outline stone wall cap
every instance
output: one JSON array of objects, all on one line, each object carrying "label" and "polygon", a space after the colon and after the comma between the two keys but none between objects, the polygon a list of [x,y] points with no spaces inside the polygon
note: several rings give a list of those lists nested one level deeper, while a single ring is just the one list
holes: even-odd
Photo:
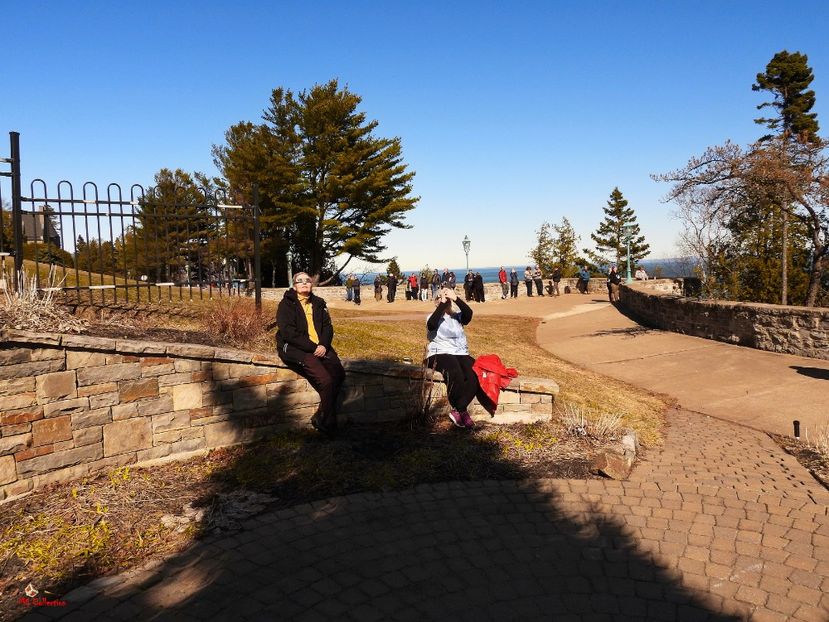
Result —
[{"label": "stone wall cap", "polygon": [[165,354],[167,345],[168,344],[157,342],[123,339],[116,339],[116,343],[115,347],[117,352],[121,353],[136,354]]},{"label": "stone wall cap", "polygon": [[13,329],[2,329],[0,332],[0,342],[19,343],[33,343],[47,345],[60,345],[63,335],[59,333],[45,333],[28,331]]},{"label": "stone wall cap", "polygon": [[197,344],[166,344],[166,354],[170,356],[189,357],[196,358],[211,359],[215,358],[216,348]]},{"label": "stone wall cap", "polygon": [[115,351],[117,343],[116,339],[89,336],[83,335],[77,335],[63,334],[61,341],[61,345],[68,348],[80,348],[96,350]]}]

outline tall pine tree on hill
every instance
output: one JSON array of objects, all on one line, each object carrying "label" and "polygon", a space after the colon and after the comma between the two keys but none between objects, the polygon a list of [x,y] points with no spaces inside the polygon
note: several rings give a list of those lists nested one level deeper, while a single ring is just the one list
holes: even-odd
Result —
[{"label": "tall pine tree on hill", "polygon": [[628,207],[628,203],[617,186],[611,193],[607,205],[603,209],[605,217],[591,237],[595,245],[595,251],[588,249],[583,250],[593,262],[597,265],[615,263],[621,268],[627,262],[626,225],[631,225],[630,234],[630,260],[632,268],[641,259],[649,254],[649,246],[641,232],[633,209]]},{"label": "tall pine tree on hill", "polygon": [[[799,52],[790,53],[785,50],[777,53],[767,65],[765,73],[757,73],[757,82],[751,86],[753,91],[767,91],[773,94],[775,100],[757,105],[760,110],[769,107],[776,109],[778,116],[755,119],[755,123],[765,126],[778,133],[762,136],[760,142],[769,141],[776,137],[781,138],[784,150],[789,142],[798,142],[802,144],[819,142],[817,114],[810,112],[815,103],[815,91],[808,89],[814,78],[812,70],[808,65],[808,56]],[[788,221],[791,209],[789,196],[777,196],[777,205],[772,205],[769,217],[778,218],[781,222],[781,304],[788,305],[788,269],[790,257]],[[762,223],[758,222],[757,227],[761,228]]]}]

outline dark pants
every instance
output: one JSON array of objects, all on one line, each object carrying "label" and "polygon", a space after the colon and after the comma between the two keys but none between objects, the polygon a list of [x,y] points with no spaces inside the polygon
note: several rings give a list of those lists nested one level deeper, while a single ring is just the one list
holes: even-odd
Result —
[{"label": "dark pants", "polygon": [[289,367],[308,380],[311,385],[320,395],[319,415],[323,425],[327,430],[334,431],[337,426],[336,405],[338,393],[345,378],[345,371],[336,353],[329,349],[325,356],[321,358],[315,356],[311,353],[306,353],[303,358],[301,364],[288,363]]},{"label": "dark pants", "polygon": [[510,297],[515,298],[519,297],[518,296],[518,283],[510,283]]},{"label": "dark pants", "polygon": [[355,304],[360,305],[361,303],[361,291],[359,287],[355,287],[352,291],[353,291],[353,300]]},{"label": "dark pants", "polygon": [[525,280],[525,284],[527,289],[527,295],[528,297],[532,297],[532,290],[533,284],[532,280]]},{"label": "dark pants", "polygon": [[388,302],[394,302],[396,293],[396,288],[388,287],[387,294],[387,298]]},{"label": "dark pants", "polygon": [[414,300],[418,300],[419,298],[419,288],[415,287],[413,287],[411,291],[411,299]]},{"label": "dark pants", "polygon": [[469,405],[476,395],[480,393],[479,399],[485,399],[485,395],[481,392],[478,377],[472,367],[475,361],[473,357],[466,355],[436,354],[427,358],[428,366],[437,370],[443,375],[447,385],[448,400],[452,408],[460,412],[466,411]]},{"label": "dark pants", "polygon": [[538,296],[543,296],[543,279],[539,278],[534,279],[534,280]]}]

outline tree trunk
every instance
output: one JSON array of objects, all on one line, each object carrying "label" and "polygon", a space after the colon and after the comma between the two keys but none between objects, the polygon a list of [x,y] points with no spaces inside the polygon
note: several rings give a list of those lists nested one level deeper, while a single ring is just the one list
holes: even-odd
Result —
[{"label": "tree trunk", "polygon": [[787,301],[788,287],[788,276],[787,272],[788,266],[788,214],[785,208],[782,212],[782,257],[781,268],[782,272],[781,287],[781,304],[785,306],[789,303]]},{"label": "tree trunk", "polygon": [[826,247],[817,248],[817,246],[814,251],[814,257],[806,299],[804,305],[808,307],[815,307],[821,284],[826,256]]}]

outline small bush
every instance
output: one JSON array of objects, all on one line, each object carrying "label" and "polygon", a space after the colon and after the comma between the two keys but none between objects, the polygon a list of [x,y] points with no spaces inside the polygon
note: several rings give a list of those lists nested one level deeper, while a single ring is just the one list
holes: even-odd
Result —
[{"label": "small bush", "polygon": [[589,437],[599,440],[604,440],[616,437],[620,429],[623,415],[604,412],[596,413],[575,404],[567,402],[561,415],[561,422],[568,434],[575,436],[582,436]]},{"label": "small bush", "polygon": [[829,424],[820,428],[814,438],[809,439],[807,435],[807,445],[816,452],[820,454],[824,459],[829,459]]},{"label": "small bush", "polygon": [[0,327],[17,329],[50,332],[66,332],[81,333],[87,324],[56,304],[52,294],[63,284],[57,281],[54,264],[50,269],[45,289],[38,290],[36,276],[28,275],[22,271],[18,275],[16,284],[12,284],[5,273],[0,280],[0,289],[4,293],[0,297]]},{"label": "small bush", "polygon": [[268,321],[256,307],[254,302],[246,298],[233,297],[228,299],[221,299],[205,313],[203,320],[205,329],[212,335],[216,336],[223,342],[236,347],[246,347],[264,335],[267,329]]}]

